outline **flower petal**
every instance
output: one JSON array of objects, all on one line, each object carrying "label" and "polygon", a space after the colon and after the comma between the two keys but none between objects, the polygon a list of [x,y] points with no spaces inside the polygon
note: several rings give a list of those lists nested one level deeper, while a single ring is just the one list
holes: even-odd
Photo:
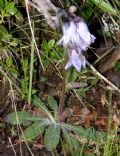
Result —
[{"label": "flower petal", "polygon": [[86,59],[84,55],[82,54],[81,47],[77,47],[77,50],[79,54],[79,59],[81,60],[81,64],[85,69],[86,65]]},{"label": "flower petal", "polygon": [[81,61],[78,54],[74,51],[76,50],[73,50],[70,58],[71,58],[72,63],[74,67],[75,67],[77,71],[80,71],[81,69]]},{"label": "flower petal", "polygon": [[74,43],[75,41],[78,45],[81,41],[80,40],[79,34],[77,32],[77,28],[74,22],[72,21],[68,23],[66,23],[64,24],[62,28],[63,28],[63,37],[59,40],[58,45],[63,44],[64,47],[67,47],[70,43],[70,42]]},{"label": "flower petal", "polygon": [[83,41],[84,42],[86,43],[84,44],[90,45],[91,41],[91,36],[90,38],[91,35],[88,28],[86,23],[82,21],[80,22],[79,22],[77,31],[78,31],[80,37]]},{"label": "flower petal", "polygon": [[96,38],[95,39],[94,35],[90,34],[89,30],[86,23],[84,21],[80,21],[78,24],[77,32],[79,35],[80,39],[78,40],[80,40],[79,44],[81,48],[81,50],[86,51],[88,46],[92,43],[94,43],[94,42]]},{"label": "flower petal", "polygon": [[57,45],[62,45],[63,43],[63,36],[57,43]]},{"label": "flower petal", "polygon": [[72,66],[72,62],[71,59],[69,59],[65,67],[65,70],[67,70]]},{"label": "flower petal", "polygon": [[91,36],[91,43],[95,43],[94,42],[96,38],[95,36],[91,34],[90,38]]},{"label": "flower petal", "polygon": [[79,57],[81,61],[81,65],[85,68],[86,66],[86,62],[85,55],[84,57],[81,53],[79,56]]}]

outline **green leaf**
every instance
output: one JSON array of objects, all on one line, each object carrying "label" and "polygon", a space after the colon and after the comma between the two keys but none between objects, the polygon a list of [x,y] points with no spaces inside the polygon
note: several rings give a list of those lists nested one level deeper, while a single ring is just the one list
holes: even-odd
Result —
[{"label": "green leaf", "polygon": [[5,46],[1,45],[0,46],[0,52],[7,51],[8,50],[8,46],[4,45]]},{"label": "green leaf", "polygon": [[43,110],[47,110],[48,111],[47,107],[45,105],[42,101],[41,99],[36,96],[34,96],[33,103],[34,106],[39,108]]},{"label": "green leaf", "polygon": [[59,61],[57,60],[61,60],[60,52],[59,54],[58,52],[54,50],[55,51],[51,51],[50,57],[53,59]]},{"label": "green leaf", "polygon": [[15,15],[16,19],[22,22],[24,21],[24,19],[22,13],[18,10],[16,14]]},{"label": "green leaf", "polygon": [[11,46],[15,47],[18,46],[18,40],[17,39],[12,39],[14,40],[10,43],[10,47]]},{"label": "green leaf", "polygon": [[93,4],[92,0],[87,0],[87,5],[86,3],[87,7],[89,7],[93,8],[94,6],[94,2]]},{"label": "green leaf", "polygon": [[3,0],[0,0],[0,9],[2,9],[4,5],[3,2]]},{"label": "green leaf", "polygon": [[98,77],[96,77],[93,81],[92,79],[92,83],[91,86],[96,86],[100,78]]},{"label": "green leaf", "polygon": [[6,64],[9,69],[13,64],[13,62],[12,57],[8,57],[7,59],[6,57]]},{"label": "green leaf", "polygon": [[54,110],[58,109],[57,101],[51,96],[48,96],[48,103],[51,109]]},{"label": "green leaf", "polygon": [[73,152],[73,150],[77,151],[79,146],[79,142],[78,141],[74,136],[70,136],[68,132],[66,131],[64,131],[63,134],[66,139],[66,141],[71,151]]},{"label": "green leaf", "polygon": [[98,7],[104,11],[114,15],[118,14],[117,13],[117,11],[113,8],[109,2],[105,2],[104,0],[92,0]]},{"label": "green leaf", "polygon": [[33,115],[25,111],[17,111],[19,112],[14,112],[9,114],[9,115],[6,116],[5,121],[7,122],[15,125],[20,124],[24,124],[28,122],[29,124],[32,120],[32,122],[39,121],[43,121],[47,124],[49,124],[49,120],[44,118],[42,118],[38,115]]},{"label": "green leaf", "polygon": [[59,143],[60,133],[60,128],[59,124],[52,124],[46,129],[45,134],[44,141],[46,148],[50,151],[51,151],[56,148],[57,144]]},{"label": "green leaf", "polygon": [[62,128],[64,129],[64,128],[70,131],[72,131],[76,133],[82,135],[80,136],[84,136],[85,132],[85,129],[83,127],[71,125],[72,124],[64,124],[66,123],[62,124]]},{"label": "green leaf", "polygon": [[4,37],[8,35],[8,32],[6,28],[2,25],[0,25],[0,39],[6,38]]},{"label": "green leaf", "polygon": [[90,7],[88,8],[87,8],[84,14],[84,19],[86,20],[90,20],[93,14],[94,10],[94,9]]},{"label": "green leaf", "polygon": [[1,10],[2,18],[9,16],[11,15],[4,10]]},{"label": "green leaf", "polygon": [[72,131],[76,134],[79,135],[85,139],[88,140],[96,141],[101,140],[106,140],[106,135],[107,137],[106,133],[102,132],[93,131],[95,130],[92,128],[85,129],[79,126],[76,126],[68,124],[62,124],[61,127],[62,125],[63,133],[65,129],[70,130],[68,131]]},{"label": "green leaf", "polygon": [[68,71],[67,78],[67,84],[68,82],[72,82],[76,81],[77,77],[78,77],[78,73],[73,69],[71,69]]},{"label": "green leaf", "polygon": [[31,114],[25,111],[17,111],[19,112],[14,112],[9,114],[9,115],[6,116],[5,121],[12,124],[17,125],[18,124],[22,124],[26,123],[27,119],[30,118],[31,118]]},{"label": "green leaf", "polygon": [[42,45],[42,50],[47,51],[48,50],[47,45],[47,41],[44,39],[43,38]]},{"label": "green leaf", "polygon": [[17,8],[13,7],[13,8],[8,9],[5,11],[11,15],[15,15],[17,12]]},{"label": "green leaf", "polygon": [[91,128],[86,129],[85,132],[85,137],[89,140],[97,141],[98,140],[98,136],[96,136],[96,134],[93,128],[89,127]]},{"label": "green leaf", "polygon": [[43,133],[45,126],[44,122],[39,122],[35,123],[29,126],[23,133],[20,137],[20,140],[23,141],[29,141],[36,138],[37,137],[42,133]]},{"label": "green leaf", "polygon": [[47,47],[48,45],[48,50],[50,50],[54,47],[55,43],[55,40],[53,39],[49,41]]},{"label": "green leaf", "polygon": [[13,67],[9,68],[9,71],[13,73],[14,74],[19,75],[19,73],[16,67],[15,66],[11,66]]},{"label": "green leaf", "polygon": [[33,101],[32,101],[34,106],[35,106],[39,108],[46,113],[46,115],[50,118],[52,122],[55,122],[53,117],[51,113],[45,105],[41,100],[41,99],[35,96],[34,95]]},{"label": "green leaf", "polygon": [[4,10],[7,10],[5,11],[12,9],[10,8],[14,8],[15,3],[13,2],[7,2],[5,6]]},{"label": "green leaf", "polygon": [[37,90],[33,89],[32,90],[32,95],[36,94],[37,92]]}]

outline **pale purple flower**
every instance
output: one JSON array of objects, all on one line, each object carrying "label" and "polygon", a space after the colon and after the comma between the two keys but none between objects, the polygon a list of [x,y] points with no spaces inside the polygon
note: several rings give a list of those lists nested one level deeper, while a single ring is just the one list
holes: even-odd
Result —
[{"label": "pale purple flower", "polygon": [[95,37],[90,33],[86,23],[83,20],[83,19],[78,16],[74,15],[74,16],[69,17],[68,21],[65,22],[62,28],[63,32],[63,35],[61,39],[59,40],[58,45],[62,45],[61,44],[67,49],[68,56],[69,58],[65,68],[66,70],[70,68],[72,66],[74,66],[77,71],[80,71],[81,69],[81,67],[85,67],[86,63],[86,60],[82,53],[84,51],[86,51],[90,44],[94,43],[95,39]]},{"label": "pale purple flower", "polygon": [[80,21],[77,25],[77,31],[79,35],[81,41],[82,47],[82,49],[83,51],[87,49],[87,48],[90,44],[94,43],[95,39],[95,37],[91,34],[90,33],[88,28],[85,22],[84,21]]},{"label": "pale purple flower", "polygon": [[72,49],[68,48],[68,55],[69,59],[65,67],[66,70],[70,68],[72,66],[74,66],[77,71],[80,71],[81,69],[81,67],[85,67],[86,65],[86,60],[84,56],[83,57],[81,49],[75,48]]},{"label": "pale purple flower", "polygon": [[79,35],[77,32],[76,26],[74,22],[72,21],[69,23],[65,23],[62,28],[63,30],[63,35],[61,39],[59,40],[58,45],[64,44],[63,45],[63,47],[68,47],[68,46],[70,43],[71,41],[72,43],[77,42],[75,43],[79,42],[79,38],[80,40]]}]

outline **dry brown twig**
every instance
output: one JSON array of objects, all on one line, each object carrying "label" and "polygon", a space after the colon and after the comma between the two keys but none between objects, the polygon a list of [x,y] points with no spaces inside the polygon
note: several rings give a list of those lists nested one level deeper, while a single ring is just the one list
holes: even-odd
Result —
[{"label": "dry brown twig", "polygon": [[99,72],[88,62],[87,61],[87,65],[93,70],[93,72],[97,75],[108,84],[108,85],[119,93],[120,93],[120,89],[115,85],[107,79]]}]

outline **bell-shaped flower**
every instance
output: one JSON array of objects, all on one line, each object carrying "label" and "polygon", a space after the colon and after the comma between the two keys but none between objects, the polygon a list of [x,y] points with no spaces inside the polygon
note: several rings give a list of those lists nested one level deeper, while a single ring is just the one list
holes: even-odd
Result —
[{"label": "bell-shaped flower", "polygon": [[82,51],[86,51],[89,45],[95,42],[95,37],[90,33],[86,23],[85,23],[83,19],[78,16],[74,15],[73,17],[69,17],[67,21],[64,24],[62,28],[63,32],[63,34],[62,38],[58,41],[58,45],[62,45],[61,44],[67,49],[68,56],[69,58],[65,68],[66,70],[73,66],[75,67],[77,71],[80,71],[81,69],[81,67],[85,67],[86,61],[85,57],[83,56]]},{"label": "bell-shaped flower", "polygon": [[90,33],[88,28],[85,22],[83,21],[79,22],[78,21],[77,28],[77,32],[79,35],[81,42],[81,48],[83,51],[87,50],[87,48],[90,44],[94,43],[94,42],[96,38],[91,34]]},{"label": "bell-shaped flower", "polygon": [[69,55],[69,59],[65,67],[66,70],[70,68],[72,66],[74,66],[77,71],[80,71],[81,69],[81,67],[85,67],[86,65],[86,61],[85,56],[82,55],[82,53],[78,53],[73,49],[70,56]]},{"label": "bell-shaped flower", "polygon": [[75,42],[77,42],[75,43],[79,42],[79,38],[80,40],[79,35],[77,32],[76,26],[74,22],[72,21],[71,20],[68,24],[67,22],[63,25],[62,30],[63,28],[63,34],[62,38],[58,41],[58,45],[62,45],[60,44],[64,45],[62,46],[66,48],[71,41],[72,43]]}]

